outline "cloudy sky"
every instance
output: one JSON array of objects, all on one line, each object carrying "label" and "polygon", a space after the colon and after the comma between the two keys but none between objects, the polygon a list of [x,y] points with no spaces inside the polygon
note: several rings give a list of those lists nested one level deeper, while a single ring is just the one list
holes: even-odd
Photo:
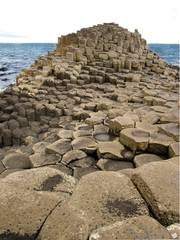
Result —
[{"label": "cloudy sky", "polygon": [[117,23],[122,27],[127,28],[130,32],[137,28],[142,35],[142,37],[146,39],[148,43],[180,43],[179,25],[180,7],[179,0],[1,0],[0,5],[0,42],[57,42],[57,38],[62,35],[77,31],[84,27],[88,27],[106,22],[113,22]]}]

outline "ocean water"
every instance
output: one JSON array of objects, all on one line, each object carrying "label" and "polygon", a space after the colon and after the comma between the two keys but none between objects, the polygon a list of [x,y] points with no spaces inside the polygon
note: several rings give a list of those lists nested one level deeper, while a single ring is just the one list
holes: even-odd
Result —
[{"label": "ocean water", "polygon": [[35,59],[39,56],[41,56],[45,55],[50,51],[54,50],[56,45],[55,43],[0,43],[0,91],[4,90],[5,89],[10,85],[15,83],[16,81],[16,75],[22,70],[20,69],[26,68],[33,64]]},{"label": "ocean water", "polygon": [[[39,56],[45,55],[50,51],[54,50],[56,45],[55,43],[23,43],[19,44],[13,43],[0,43],[0,91],[5,89],[12,84],[16,83],[16,76],[21,70],[21,69],[29,67],[34,61]],[[147,48],[155,52],[165,61],[174,65],[180,65],[179,58],[179,44],[148,44]]]},{"label": "ocean water", "polygon": [[178,44],[148,44],[147,47],[148,49],[152,50],[152,51],[157,53],[165,62],[171,63],[171,64],[180,66],[180,45]]}]

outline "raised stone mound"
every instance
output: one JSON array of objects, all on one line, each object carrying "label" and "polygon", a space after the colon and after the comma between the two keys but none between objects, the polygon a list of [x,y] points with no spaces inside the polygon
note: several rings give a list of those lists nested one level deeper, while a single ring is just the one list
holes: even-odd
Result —
[{"label": "raised stone mound", "polygon": [[6,240],[37,239],[41,240],[100,239],[112,239],[119,238],[120,233],[124,239],[152,239],[172,238],[165,227],[175,236],[179,219],[178,206],[178,191],[179,137],[179,68],[166,63],[155,53],[147,49],[146,42],[136,29],[133,33],[113,23],[106,23],[81,30],[75,33],[60,37],[55,50],[44,56],[39,57],[30,67],[21,71],[17,77],[17,85],[7,89],[0,94],[0,213],[0,239]]}]

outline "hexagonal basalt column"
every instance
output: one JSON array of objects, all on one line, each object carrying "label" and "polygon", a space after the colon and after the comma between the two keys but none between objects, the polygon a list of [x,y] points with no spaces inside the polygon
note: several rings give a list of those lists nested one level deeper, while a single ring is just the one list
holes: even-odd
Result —
[{"label": "hexagonal basalt column", "polygon": [[146,151],[148,148],[148,142],[150,134],[148,132],[141,130],[133,128],[129,128],[121,131],[120,136],[120,142],[124,145],[130,149],[135,152],[139,152]]}]

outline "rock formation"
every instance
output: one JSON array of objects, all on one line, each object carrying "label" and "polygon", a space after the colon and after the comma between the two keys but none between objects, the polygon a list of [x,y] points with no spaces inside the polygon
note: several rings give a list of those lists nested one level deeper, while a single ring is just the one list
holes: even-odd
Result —
[{"label": "rock formation", "polygon": [[9,88],[0,94],[0,236],[0,240],[21,239],[43,240],[48,239],[57,240],[134,239],[167,239],[178,238],[179,220],[179,200],[178,195],[179,189],[178,162],[179,150],[179,80],[179,68],[165,62],[155,53],[147,49],[146,43],[137,30],[133,33],[113,23],[109,23],[82,29],[76,33],[60,37],[54,51],[45,56],[41,56],[28,68],[23,70],[17,75],[17,85]]}]

